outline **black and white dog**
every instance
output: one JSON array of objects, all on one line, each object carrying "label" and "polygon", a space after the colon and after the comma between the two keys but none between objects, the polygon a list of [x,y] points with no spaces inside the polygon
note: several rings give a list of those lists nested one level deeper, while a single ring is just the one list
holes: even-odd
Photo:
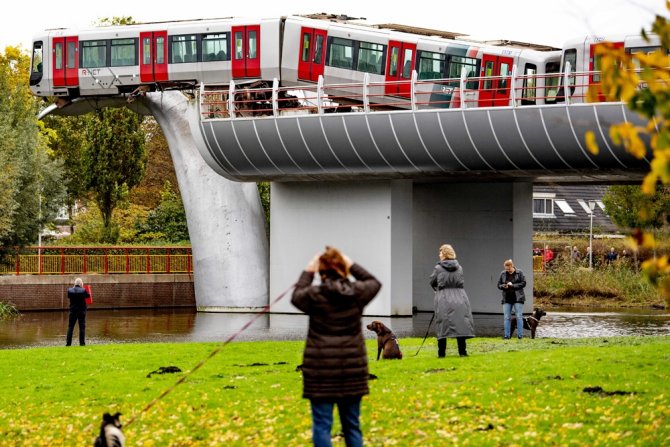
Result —
[{"label": "black and white dog", "polygon": [[122,425],[118,416],[122,414],[118,412],[113,415],[104,412],[102,424],[101,422],[100,435],[95,440],[94,447],[125,447],[125,437],[121,429]]}]

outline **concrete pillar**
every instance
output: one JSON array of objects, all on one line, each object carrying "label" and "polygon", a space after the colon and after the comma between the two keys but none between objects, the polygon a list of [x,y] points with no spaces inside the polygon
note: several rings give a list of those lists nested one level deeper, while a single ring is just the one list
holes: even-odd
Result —
[{"label": "concrete pillar", "polygon": [[[380,294],[366,309],[365,315],[411,315],[412,297],[411,291],[412,269],[412,181],[392,181],[322,182],[272,183],[271,215],[270,292],[271,300],[293,284],[310,259],[327,245],[336,246],[375,275],[383,284]],[[273,308],[273,312],[298,312],[286,297]]]},{"label": "concrete pillar", "polygon": [[512,258],[518,268],[524,272],[528,282],[526,289],[527,300],[525,310],[532,310],[532,182],[517,183],[432,183],[414,184],[414,273],[413,286],[414,304],[420,311],[433,311],[433,292],[428,283],[428,278],[438,260],[438,249],[441,244],[451,243],[464,270],[466,291],[469,297],[473,312],[484,313],[502,313],[500,293],[496,287],[498,275],[503,269],[503,260]]},{"label": "concrete pillar", "polygon": [[263,212],[255,183],[242,183],[229,181],[212,170],[203,160],[193,138],[201,138],[198,132],[192,133],[188,122],[199,123],[196,103],[177,91],[168,91],[161,93],[149,93],[142,100],[151,111],[164,132],[169,146],[186,212],[194,263],[194,284],[197,309],[203,311],[255,311],[268,304],[268,242],[266,237]]}]

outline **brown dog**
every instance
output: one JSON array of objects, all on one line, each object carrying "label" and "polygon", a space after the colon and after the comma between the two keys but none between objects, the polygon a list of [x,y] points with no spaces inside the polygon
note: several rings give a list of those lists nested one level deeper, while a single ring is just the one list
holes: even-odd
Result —
[{"label": "brown dog", "polygon": [[366,327],[377,334],[378,349],[377,360],[379,360],[381,354],[383,359],[402,359],[402,353],[394,333],[380,321],[374,321],[369,324]]},{"label": "brown dog", "polygon": [[[531,331],[531,338],[534,339],[536,334],[536,330],[539,324],[539,322],[542,316],[546,316],[546,312],[539,308],[535,308],[532,314],[528,317],[523,317],[523,329]],[[514,321],[512,321],[511,335],[516,329],[516,325]]]}]

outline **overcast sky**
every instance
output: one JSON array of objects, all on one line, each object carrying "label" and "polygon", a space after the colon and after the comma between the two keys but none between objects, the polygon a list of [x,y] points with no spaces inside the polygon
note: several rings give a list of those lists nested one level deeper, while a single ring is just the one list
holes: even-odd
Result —
[{"label": "overcast sky", "polygon": [[[442,0],[407,1],[397,2],[371,0],[243,0],[239,1],[207,0],[191,0],[187,2],[157,2],[133,0],[89,1],[68,1],[40,0],[20,1],[0,14],[0,50],[9,45],[21,45],[27,50],[31,45],[32,37],[45,29],[54,28],[89,27],[100,17],[130,16],[140,22],[225,17],[274,17],[283,15],[325,12],[366,18],[372,23],[392,22],[467,34],[480,39],[507,39],[555,46],[560,47],[566,39],[587,35],[638,34],[642,27],[649,28],[655,14],[670,15],[665,7],[665,0]],[[390,5],[419,5],[411,11],[406,8],[391,8]]]}]

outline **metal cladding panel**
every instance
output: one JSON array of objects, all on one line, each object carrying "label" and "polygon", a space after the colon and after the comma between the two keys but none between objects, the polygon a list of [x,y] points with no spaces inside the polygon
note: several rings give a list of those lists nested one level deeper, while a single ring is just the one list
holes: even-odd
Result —
[{"label": "metal cladding panel", "polygon": [[367,121],[376,147],[388,163],[396,170],[403,170],[403,168],[410,168],[418,172],[418,168],[414,167],[412,160],[406,154],[399,145],[395,136],[395,132],[388,114],[379,115],[375,114],[367,114]]},{"label": "metal cladding panel", "polygon": [[[439,113],[446,138],[454,153],[468,170],[483,170],[490,171],[491,167],[482,159],[472,141],[470,128],[477,129],[479,123],[488,122],[486,114],[486,110],[470,110],[460,111],[459,109],[459,113]],[[470,123],[466,126],[465,122]]]},{"label": "metal cladding panel", "polygon": [[[609,125],[628,120],[640,125],[642,120],[619,104],[584,104],[510,108],[361,113],[287,116],[276,118],[241,119],[204,121],[200,127],[207,148],[201,150],[210,155],[219,168],[238,180],[292,180],[389,178],[466,177],[545,177],[558,178],[566,176],[604,180],[609,177],[620,179],[644,173],[648,168],[648,161],[636,159],[612,143],[609,137]],[[599,155],[591,154],[586,147],[584,134],[593,129],[600,148]]]},{"label": "metal cladding panel", "polygon": [[477,114],[469,113],[465,115],[469,134],[478,152],[488,164],[498,170],[517,170],[527,168],[515,161],[527,159],[517,155],[524,149],[515,126],[505,125],[499,125],[502,117],[510,115],[507,110],[494,109],[483,113]]},{"label": "metal cladding panel", "polygon": [[579,138],[583,139],[583,135],[576,135],[570,125],[570,115],[565,105],[542,108],[542,115],[547,127],[547,133],[553,144],[556,150],[561,156],[565,163],[569,165],[571,169],[581,169],[585,167],[594,168],[598,166],[588,157],[584,148],[579,143]]},{"label": "metal cladding panel", "polygon": [[277,124],[275,120],[256,120],[255,124],[260,144],[272,163],[274,169],[271,169],[272,173],[282,175],[291,174],[289,175],[299,174],[304,172],[302,168],[296,161],[292,159],[284,145],[283,141],[279,136],[277,128]]},{"label": "metal cladding panel", "polygon": [[552,142],[549,138],[546,132],[547,123],[544,120],[539,108],[531,107],[515,109],[516,121],[523,137],[524,147],[524,151],[520,153],[515,152],[516,157],[512,159],[522,167],[534,158],[535,160],[534,166],[540,165],[548,169],[570,169],[570,167],[564,162],[559,154],[552,148]]},{"label": "metal cladding panel", "polygon": [[225,154],[221,149],[221,143],[225,142],[225,138],[223,138],[220,143],[217,133],[218,130],[218,135],[222,135],[222,128],[232,126],[231,122],[220,122],[204,122],[201,128],[203,139],[207,146],[207,150],[214,159],[223,170],[233,177],[238,176],[239,172],[233,164],[226,158]]},{"label": "metal cladding panel", "polygon": [[256,171],[260,173],[265,172],[273,172],[276,168],[266,153],[264,146],[260,143],[254,120],[235,120],[233,124],[236,140],[239,144],[240,151],[245,161]]},{"label": "metal cladding panel", "polygon": [[417,129],[416,114],[410,114],[403,113],[399,114],[388,114],[393,127],[395,136],[402,150],[417,168],[419,170],[425,172],[443,172],[443,169],[428,150]]},{"label": "metal cladding panel", "polygon": [[452,149],[447,142],[440,126],[439,115],[433,112],[422,112],[415,114],[418,132],[419,132],[428,152],[434,160],[438,163],[441,170],[445,172],[460,171],[466,168],[459,162]]},{"label": "metal cladding panel", "polygon": [[335,151],[329,143],[323,131],[320,120],[319,115],[310,115],[302,120],[298,120],[300,131],[306,145],[316,160],[326,169],[344,169],[344,167],[336,155]]},{"label": "metal cladding panel", "polygon": [[290,157],[307,173],[321,172],[322,168],[312,154],[301,136],[297,118],[284,118],[276,120],[278,130],[285,148]]},{"label": "metal cladding panel", "polygon": [[343,116],[339,115],[330,114],[325,115],[320,118],[323,128],[331,147],[335,150],[340,161],[349,169],[357,170],[361,169],[361,172],[371,171],[361,158],[355,149],[352,136],[348,133]]},{"label": "metal cladding panel", "polygon": [[343,117],[346,128],[356,151],[358,153],[365,164],[376,172],[391,171],[395,171],[388,162],[384,159],[371,136],[368,129],[368,123],[363,114],[352,114]]}]

